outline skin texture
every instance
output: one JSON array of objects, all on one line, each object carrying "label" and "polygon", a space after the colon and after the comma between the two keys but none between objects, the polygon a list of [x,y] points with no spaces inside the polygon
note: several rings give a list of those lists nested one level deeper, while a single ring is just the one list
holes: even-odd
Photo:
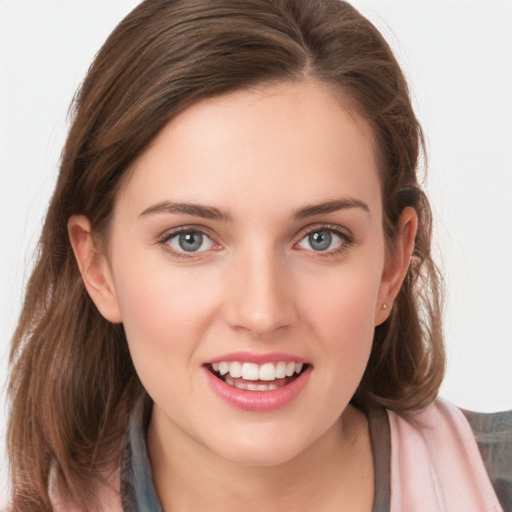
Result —
[{"label": "skin texture", "polygon": [[[106,255],[96,250],[88,219],[76,215],[69,220],[70,237],[88,290],[101,313],[111,322],[123,322],[134,364],[142,382],[155,403],[147,440],[157,490],[165,510],[285,510],[294,507],[298,510],[371,510],[373,495],[373,466],[365,416],[348,404],[362,376],[370,353],[374,327],[387,318],[408,266],[416,227],[416,215],[412,209],[403,210],[395,243],[387,257],[382,224],[382,199],[371,131],[367,122],[348,110],[328,88],[312,80],[232,93],[197,103],[172,120],[137,161],[118,197]],[[312,368],[307,384],[295,400],[274,412],[242,411],[221,400],[206,383],[204,363],[217,357],[241,350],[263,355],[282,351],[304,359]],[[221,219],[162,209],[163,202],[192,203],[221,210]],[[198,251],[186,254],[173,230],[181,228],[206,234]],[[299,217],[295,213],[308,206],[349,199],[349,206],[334,211]],[[313,250],[309,233],[335,229],[328,251]]]}]

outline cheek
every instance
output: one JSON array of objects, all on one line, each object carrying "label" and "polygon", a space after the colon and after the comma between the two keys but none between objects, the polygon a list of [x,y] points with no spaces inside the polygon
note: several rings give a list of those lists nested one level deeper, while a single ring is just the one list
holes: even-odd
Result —
[{"label": "cheek", "polygon": [[372,264],[370,259],[366,264],[361,260],[355,264],[342,267],[331,273],[328,279],[322,279],[320,286],[315,286],[310,282],[303,283],[302,293],[302,314],[309,324],[312,335],[322,345],[319,354],[336,375],[336,379],[331,379],[335,387],[341,383],[355,390],[364,371],[371,351],[374,333],[375,309],[379,293],[381,270],[380,264]]},{"label": "cheek", "polygon": [[181,279],[179,271],[153,266],[148,270],[124,269],[126,273],[119,272],[117,292],[127,340],[133,363],[143,386],[156,403],[176,403],[185,411],[191,405],[181,400],[194,392],[195,383],[188,377],[198,362],[197,349],[200,345],[201,337],[208,314],[207,302],[212,300],[200,293],[189,279]]},{"label": "cheek", "polygon": [[191,352],[198,342],[200,332],[210,320],[215,302],[211,280],[205,281],[207,277],[199,272],[191,272],[181,268],[171,268],[160,255],[148,261],[147,253],[140,261],[135,257],[128,259],[118,257],[114,279],[115,287],[124,327],[134,362],[154,359],[159,364],[170,364]]},{"label": "cheek", "polygon": [[335,363],[335,372],[339,371],[339,379],[350,385],[357,385],[364,372],[371,350],[374,333],[374,307],[361,287],[345,294],[337,290],[332,294],[330,303],[325,303],[323,309],[319,302],[317,307],[311,309],[311,314],[315,319],[315,337],[324,343],[324,357],[332,358]]},{"label": "cheek", "polygon": [[375,313],[375,308],[378,298],[380,282],[380,267],[358,265],[344,268],[336,272],[332,272],[328,279],[323,280],[321,286],[315,286],[311,283],[305,283],[303,292],[304,300],[304,311],[318,329],[324,332],[323,339],[327,339],[334,343],[341,338],[355,341],[373,337]]}]

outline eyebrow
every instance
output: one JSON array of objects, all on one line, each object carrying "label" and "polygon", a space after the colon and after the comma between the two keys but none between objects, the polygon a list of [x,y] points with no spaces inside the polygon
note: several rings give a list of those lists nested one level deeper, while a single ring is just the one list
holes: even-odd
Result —
[{"label": "eyebrow", "polygon": [[[141,217],[153,214],[183,214],[221,221],[232,221],[232,217],[228,211],[216,207],[184,202],[162,201],[145,209],[138,217]],[[368,205],[359,199],[349,198],[343,198],[322,203],[304,206],[294,212],[292,217],[298,220],[322,214],[327,214],[346,209],[359,208],[369,213],[370,211]]]},{"label": "eyebrow", "polygon": [[309,217],[322,214],[326,214],[342,210],[355,208],[359,208],[370,214],[370,208],[366,203],[358,199],[352,198],[344,198],[318,204],[308,205],[297,210],[295,212],[293,216],[299,220]]},{"label": "eyebrow", "polygon": [[152,214],[166,213],[169,214],[184,214],[196,216],[209,219],[224,221],[231,221],[232,219],[231,215],[226,211],[215,207],[191,203],[164,201],[151,206],[143,211],[139,216],[140,217]]}]

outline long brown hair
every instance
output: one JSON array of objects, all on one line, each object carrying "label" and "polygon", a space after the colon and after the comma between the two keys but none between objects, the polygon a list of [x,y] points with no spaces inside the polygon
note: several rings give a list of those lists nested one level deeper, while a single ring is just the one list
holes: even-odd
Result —
[{"label": "long brown hair", "polygon": [[386,238],[392,240],[398,217],[405,206],[414,206],[420,219],[412,263],[388,321],[376,328],[370,361],[352,403],[362,407],[381,405],[399,411],[425,406],[435,398],[444,373],[444,354],[440,315],[440,280],[430,254],[431,216],[428,201],[418,183],[416,170],[422,145],[422,132],[411,106],[406,81],[388,45],[377,30],[349,4],[336,0],[145,0],[121,22],[98,53],[75,100],[72,126],[62,155],[59,177],[39,242],[36,266],[27,287],[24,306],[12,341],[10,391],[11,409],[8,437],[14,510],[51,510],[47,487],[52,464],[73,502],[87,510],[94,502],[94,485],[106,469],[118,463],[127,417],[136,399],[143,391],[130,358],[122,325],[109,323],[100,315],[85,290],[68,238],[67,221],[72,214],[83,214],[90,219],[94,232],[108,239],[108,229],[116,196],[129,168],[172,117],[199,100],[242,88],[312,77],[341,92],[373,128],[380,165]]}]

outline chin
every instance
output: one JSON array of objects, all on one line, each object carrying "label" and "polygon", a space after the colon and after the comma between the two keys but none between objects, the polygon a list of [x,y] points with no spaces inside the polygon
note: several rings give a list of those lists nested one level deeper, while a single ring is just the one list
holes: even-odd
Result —
[{"label": "chin", "polygon": [[300,455],[310,444],[305,437],[296,435],[290,436],[289,430],[284,432],[282,428],[268,433],[268,435],[238,432],[231,435],[223,436],[219,437],[214,444],[207,447],[212,451],[222,458],[232,463],[249,466],[269,467],[284,464]]},{"label": "chin", "polygon": [[225,459],[234,464],[247,466],[266,467],[278,466],[286,463],[293,459],[298,455],[296,446],[291,450],[273,449],[262,449],[262,447],[255,446],[250,448],[243,448],[239,449],[234,452],[230,452],[223,454],[219,454]]}]

